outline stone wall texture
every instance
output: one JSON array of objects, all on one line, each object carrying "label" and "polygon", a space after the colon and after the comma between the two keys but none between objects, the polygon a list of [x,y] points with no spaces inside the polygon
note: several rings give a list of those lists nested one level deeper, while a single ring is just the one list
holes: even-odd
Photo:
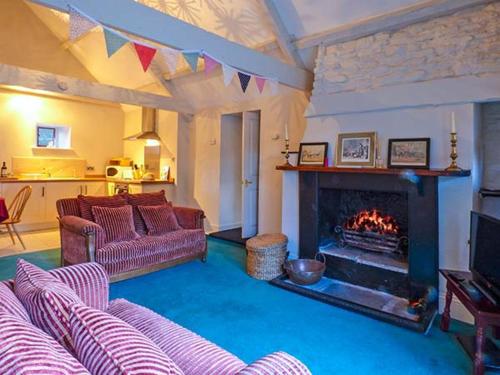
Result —
[{"label": "stone wall texture", "polygon": [[500,72],[500,1],[488,5],[471,8],[454,14],[411,25],[393,32],[383,32],[352,41],[337,44],[327,47],[323,56],[318,58],[316,64],[313,96],[352,91],[364,91],[379,87],[385,86],[486,73]]}]

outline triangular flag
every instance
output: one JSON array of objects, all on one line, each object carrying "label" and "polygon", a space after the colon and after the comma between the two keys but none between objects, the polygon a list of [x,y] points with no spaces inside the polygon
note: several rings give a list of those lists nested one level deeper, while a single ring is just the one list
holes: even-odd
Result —
[{"label": "triangular flag", "polygon": [[91,18],[87,16],[82,12],[72,6],[69,6],[69,14],[70,18],[69,23],[69,38],[71,42],[77,39],[82,35],[88,32],[95,27],[99,25],[99,23]]},{"label": "triangular flag", "polygon": [[251,76],[247,74],[240,72],[238,72],[238,75],[240,82],[241,87],[244,93],[245,93],[249,83]]},{"label": "triangular flag", "polygon": [[150,65],[157,51],[157,49],[135,42],[133,44],[138,56],[144,71],[145,72],[146,72]]},{"label": "triangular flag", "polygon": [[163,47],[160,51],[164,58],[170,73],[174,73],[177,69],[177,66],[179,58],[180,51],[167,47]]},{"label": "triangular flag", "polygon": [[279,86],[278,83],[278,81],[274,79],[268,79],[268,84],[270,88],[272,95],[277,95]]},{"label": "triangular flag", "polygon": [[261,77],[255,76],[255,80],[259,93],[262,93],[265,85],[266,79]]},{"label": "triangular flag", "polygon": [[230,84],[233,78],[236,73],[236,70],[233,68],[225,64],[222,64],[222,67],[224,79],[224,83],[226,87]]},{"label": "triangular flag", "polygon": [[197,70],[198,60],[199,56],[199,52],[184,52],[182,53],[184,58],[190,67],[193,72],[196,72]]},{"label": "triangular flag", "polygon": [[205,74],[208,75],[219,65],[220,65],[220,63],[211,57],[207,55],[204,55],[205,69]]},{"label": "triangular flag", "polygon": [[107,53],[108,57],[110,57],[115,53],[129,41],[126,37],[123,36],[116,32],[115,32],[108,28],[104,27],[104,34],[106,45]]}]

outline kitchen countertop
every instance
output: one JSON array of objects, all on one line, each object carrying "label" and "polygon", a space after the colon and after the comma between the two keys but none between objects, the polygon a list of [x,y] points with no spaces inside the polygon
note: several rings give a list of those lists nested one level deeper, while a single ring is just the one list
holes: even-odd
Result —
[{"label": "kitchen countertop", "polygon": [[16,177],[0,178],[0,183],[10,183],[23,182],[36,183],[59,182],[94,182],[92,181],[101,182],[105,182],[106,178],[103,176],[88,176],[86,177],[61,177],[39,178],[28,178]]},{"label": "kitchen countertop", "polygon": [[115,183],[128,184],[175,184],[175,180],[164,180],[157,179],[153,180],[108,180],[107,182]]}]

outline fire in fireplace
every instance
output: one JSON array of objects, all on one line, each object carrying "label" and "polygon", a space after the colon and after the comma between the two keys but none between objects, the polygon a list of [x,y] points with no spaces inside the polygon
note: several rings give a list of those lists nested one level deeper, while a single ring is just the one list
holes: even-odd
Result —
[{"label": "fire in fireplace", "polygon": [[394,254],[402,254],[407,243],[407,238],[400,235],[400,227],[395,218],[389,215],[382,215],[378,209],[372,209],[370,210],[364,210],[348,218],[344,224],[335,228],[335,232],[340,236],[339,242],[342,247],[351,246],[365,250]]}]

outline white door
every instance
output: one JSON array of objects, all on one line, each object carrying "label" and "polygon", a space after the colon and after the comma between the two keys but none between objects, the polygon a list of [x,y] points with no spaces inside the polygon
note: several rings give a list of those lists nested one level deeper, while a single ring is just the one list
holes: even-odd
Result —
[{"label": "white door", "polygon": [[79,194],[81,194],[82,189],[82,185],[80,182],[68,181],[64,181],[62,182],[50,182],[46,183],[46,189],[45,193],[46,201],[46,212],[45,214],[47,222],[54,223],[58,221],[56,219],[58,215],[56,205],[57,200],[65,198],[75,198]]},{"label": "white door", "polygon": [[242,237],[247,238],[256,235],[258,230],[258,192],[259,170],[259,140],[260,116],[258,112],[243,112],[243,119],[242,146]]},{"label": "white door", "polygon": [[33,183],[27,183],[17,182],[15,183],[7,183],[3,184],[2,195],[5,199],[7,206],[9,206],[19,190],[28,185],[32,185],[32,193],[26,205],[21,218],[21,222],[19,225],[19,229],[23,229],[24,225],[29,224],[38,224],[46,222],[46,184],[37,182]]}]

